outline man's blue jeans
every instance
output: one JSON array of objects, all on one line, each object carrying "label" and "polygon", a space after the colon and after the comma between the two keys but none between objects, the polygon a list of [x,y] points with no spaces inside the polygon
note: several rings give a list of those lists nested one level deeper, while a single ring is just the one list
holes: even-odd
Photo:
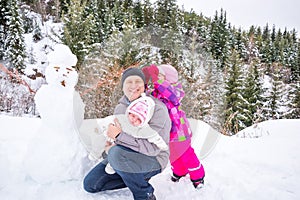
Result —
[{"label": "man's blue jeans", "polygon": [[[84,180],[84,189],[88,192],[94,193],[103,191],[108,190],[120,189],[121,188],[128,187],[133,194],[135,200],[143,200],[147,199],[149,193],[153,193],[154,191],[153,187],[149,183],[150,178],[157,174],[161,172],[161,167],[155,157],[148,156],[134,151],[121,145],[117,145],[110,148],[108,155],[108,158],[104,160],[94,167],[87,175]],[[106,164],[109,162],[110,164],[116,172],[115,174],[107,174],[105,171]]]}]

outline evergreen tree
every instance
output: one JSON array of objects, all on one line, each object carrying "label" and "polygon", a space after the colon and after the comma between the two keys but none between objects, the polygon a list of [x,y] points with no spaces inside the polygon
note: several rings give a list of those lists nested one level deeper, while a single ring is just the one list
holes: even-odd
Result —
[{"label": "evergreen tree", "polygon": [[101,9],[102,14],[100,15],[101,17],[101,26],[99,27],[101,34],[101,38],[100,42],[104,42],[107,38],[109,38],[112,33],[116,30],[116,27],[114,23],[114,18],[113,9],[109,8],[108,4],[104,4],[103,7],[102,11]]},{"label": "evergreen tree", "polygon": [[[261,60],[261,55],[260,55],[262,51],[263,47],[263,39],[262,32],[260,27],[259,27],[255,30],[254,37],[251,38],[254,40],[254,43],[258,50],[258,55]],[[250,33],[249,36],[251,37]]]},{"label": "evergreen tree", "polygon": [[210,51],[215,59],[216,59],[220,68],[224,69],[227,63],[228,58],[229,54],[229,39],[228,41],[229,34],[229,30],[227,29],[227,25],[226,12],[224,12],[221,8],[221,13],[219,18],[217,11],[211,25],[210,35],[211,35],[210,47]]},{"label": "evergreen tree", "polygon": [[7,34],[8,25],[8,21],[10,13],[10,8],[9,4],[7,0],[0,0],[0,60],[3,60],[4,58],[4,53],[6,49],[5,48],[5,42]]},{"label": "evergreen tree", "polygon": [[173,66],[177,66],[178,64],[179,55],[181,55],[183,42],[183,37],[180,31],[181,29],[179,18],[178,7],[175,0],[160,0],[156,2],[155,17],[155,22],[158,27],[153,28],[158,30],[154,33],[155,42],[156,46],[160,49],[161,60],[159,61],[162,63],[169,63],[173,65]]},{"label": "evergreen tree", "polygon": [[25,64],[26,52],[24,38],[23,36],[24,32],[22,20],[17,2],[17,0],[12,0],[8,2],[9,9],[9,13],[5,16],[8,17],[8,24],[7,29],[5,34],[6,34],[4,49],[5,49],[4,56],[4,60],[8,61],[10,63],[10,67],[11,67],[22,73],[25,68]]},{"label": "evergreen tree", "polygon": [[114,27],[115,27],[117,31],[121,31],[123,30],[124,20],[126,16],[125,17],[126,12],[125,14],[123,6],[122,3],[122,1],[117,1],[113,4],[113,8],[111,8],[111,12],[114,25]]},{"label": "evergreen tree", "polygon": [[147,34],[143,29],[137,29],[135,24],[131,20],[125,21],[125,25],[122,32],[115,30],[106,41],[102,48],[101,55],[103,56],[103,60],[107,60],[106,65],[111,66],[117,65],[123,67],[129,66],[142,61],[145,55],[151,53],[147,50],[149,50],[149,45],[143,45],[147,44],[150,39]]},{"label": "evergreen tree", "polygon": [[262,35],[262,46],[260,50],[261,59],[262,63],[266,64],[267,66],[267,73],[270,73],[270,67],[272,63],[272,48],[273,50],[272,43],[270,33],[270,31],[268,25],[269,24],[267,24],[264,29]]},{"label": "evergreen tree", "polygon": [[145,26],[147,27],[151,25],[154,25],[154,8],[153,8],[150,0],[145,0],[143,5],[142,6],[142,19],[141,23]]},{"label": "evergreen tree", "polygon": [[94,28],[96,28],[92,31],[91,32],[91,44],[100,43],[103,41],[103,28],[102,23],[104,14],[103,13],[105,9],[105,5],[103,4],[107,1],[97,0],[92,1],[88,2],[87,8],[85,12],[87,16],[83,16],[86,17],[87,17],[91,14],[89,13],[93,13],[93,18],[92,20],[94,24]]},{"label": "evergreen tree", "polygon": [[287,66],[290,67],[291,71],[291,76],[290,78],[293,83],[300,81],[300,40],[299,42],[296,36],[297,35],[295,29],[294,29],[291,34],[291,39],[289,43],[287,43],[286,48],[286,54]]},{"label": "evergreen tree", "polygon": [[244,115],[244,119],[241,120],[244,127],[242,128],[250,127],[253,123],[258,122],[259,122],[263,119],[260,119],[260,111],[262,104],[262,97],[261,99],[262,91],[262,84],[258,70],[258,65],[257,61],[253,61],[248,68],[246,76],[242,93],[243,98],[243,102],[242,106]]},{"label": "evergreen tree", "polygon": [[270,80],[271,87],[266,91],[265,99],[264,104],[262,107],[262,115],[264,118],[264,120],[276,119],[280,119],[283,118],[285,110],[287,109],[287,95],[288,95],[283,82],[280,78],[280,74],[281,68],[277,66],[275,66],[273,70],[271,79]]},{"label": "evergreen tree", "polygon": [[228,135],[229,134],[234,134],[238,132],[241,128],[245,128],[241,121],[245,118],[244,116],[243,109],[241,105],[243,104],[242,91],[242,84],[243,82],[241,68],[242,64],[241,59],[240,59],[236,50],[233,50],[232,54],[229,59],[229,65],[227,68],[227,73],[226,78],[227,76],[225,90],[226,88],[225,113],[225,119],[226,119],[225,123],[224,128]]},{"label": "evergreen tree", "polygon": [[138,28],[142,28],[144,25],[143,8],[142,2],[139,0],[133,3],[132,11],[133,15],[133,20],[135,21],[137,29]]},{"label": "evergreen tree", "polygon": [[300,119],[300,82],[295,82],[297,83],[292,83],[290,86],[288,100],[289,105],[289,109],[285,116],[286,118],[293,119]]},{"label": "evergreen tree", "polygon": [[86,13],[86,0],[83,1],[79,0],[73,0],[71,4],[68,7],[68,13],[63,17],[64,25],[64,31],[62,40],[66,45],[70,47],[71,51],[77,56],[78,60],[77,65],[77,69],[81,65],[83,61],[85,56],[88,55],[91,49],[91,45],[94,43],[93,38],[94,30],[96,30],[94,17],[92,13]]},{"label": "evergreen tree", "polygon": [[160,0],[156,1],[156,3],[157,6],[155,12],[155,21],[158,26],[162,28],[174,30],[179,30],[180,28],[181,20],[179,17],[178,7],[176,3],[176,0]]},{"label": "evergreen tree", "polygon": [[[282,63],[283,59],[283,40],[281,31],[280,29],[279,29],[276,34],[275,32],[276,37],[275,35],[275,39],[276,40],[272,41],[272,48],[273,46],[272,53],[272,62],[278,63]],[[273,32],[275,31],[275,26],[274,26],[272,34],[273,36]]]}]

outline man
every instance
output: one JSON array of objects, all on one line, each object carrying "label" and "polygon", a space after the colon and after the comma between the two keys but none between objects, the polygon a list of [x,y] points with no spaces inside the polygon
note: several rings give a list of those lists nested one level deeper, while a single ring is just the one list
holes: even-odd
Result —
[{"label": "man", "polygon": [[[108,190],[112,190],[127,187],[130,189],[133,194],[134,200],[155,200],[154,189],[149,182],[150,178],[161,172],[167,165],[169,158],[169,150],[165,151],[162,150],[154,144],[143,138],[136,138],[123,131],[117,119],[114,124],[109,124],[107,135],[113,140],[116,145],[110,144],[107,158],[105,159],[93,168],[84,179],[84,189],[89,192],[94,193]],[[119,104],[115,107],[114,115],[121,114],[125,114],[126,110],[130,103],[140,97],[145,91],[145,77],[142,71],[136,68],[129,68],[123,72],[121,80],[121,86],[124,94],[119,101]],[[167,108],[164,104],[157,99],[153,98],[155,105],[153,116],[149,122],[150,127],[160,135],[167,144],[169,143],[169,136],[171,125]],[[105,168],[108,161],[116,173],[112,174],[105,173]]]}]

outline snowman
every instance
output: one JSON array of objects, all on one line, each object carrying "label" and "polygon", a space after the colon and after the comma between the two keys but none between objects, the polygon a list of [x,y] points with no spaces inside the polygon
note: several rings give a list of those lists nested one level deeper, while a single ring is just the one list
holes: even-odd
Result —
[{"label": "snowman", "polygon": [[35,136],[29,144],[27,155],[25,162],[25,168],[29,177],[38,183],[43,184],[71,180],[77,180],[83,177],[83,163],[87,153],[81,143],[78,131],[84,118],[84,104],[79,94],[75,89],[78,79],[78,74],[74,68],[77,62],[77,57],[71,51],[68,46],[59,44],[54,47],[54,51],[47,55],[49,64],[45,70],[45,74],[47,85],[42,85],[35,95],[35,100],[36,106],[41,118],[41,124]]}]

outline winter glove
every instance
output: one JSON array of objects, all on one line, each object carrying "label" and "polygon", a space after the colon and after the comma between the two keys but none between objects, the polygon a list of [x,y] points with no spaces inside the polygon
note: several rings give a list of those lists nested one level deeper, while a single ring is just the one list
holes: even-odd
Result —
[{"label": "winter glove", "polygon": [[156,65],[152,64],[153,65],[147,66],[142,68],[142,70],[145,76],[146,82],[147,85],[151,77],[153,83],[157,81],[158,79],[159,70],[158,69]]}]

